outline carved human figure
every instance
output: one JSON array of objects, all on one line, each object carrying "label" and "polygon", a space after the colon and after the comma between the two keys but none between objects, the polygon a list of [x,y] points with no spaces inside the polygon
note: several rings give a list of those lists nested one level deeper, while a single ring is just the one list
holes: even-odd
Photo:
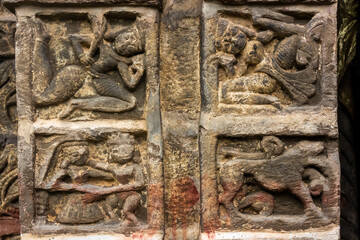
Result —
[{"label": "carved human figure", "polygon": [[233,200],[239,193],[245,197],[239,203],[239,208],[260,205],[259,211],[264,210],[263,214],[268,215],[272,213],[274,204],[273,199],[263,192],[259,192],[248,195],[246,189],[244,189],[245,180],[245,176],[252,176],[256,181],[264,190],[277,192],[288,191],[297,197],[303,203],[305,213],[323,219],[323,214],[316,206],[311,196],[318,196],[324,187],[324,178],[320,172],[312,177],[308,176],[310,179],[309,187],[305,184],[303,178],[307,175],[311,174],[311,170],[304,170],[311,165],[323,170],[323,159],[317,156],[324,150],[324,146],[322,142],[316,142],[302,141],[289,148],[285,149],[284,144],[280,139],[271,136],[269,137],[264,137],[261,143],[262,148],[262,152],[250,154],[239,151],[233,150],[229,153],[228,149],[223,149],[224,153],[234,156],[235,158],[222,164],[220,168],[220,180],[223,187],[224,191],[219,200],[230,212],[234,212],[234,207]]},{"label": "carved human figure", "polygon": [[84,183],[87,179],[91,177],[96,178],[100,178],[110,180],[112,179],[112,175],[106,172],[93,168],[88,164],[89,160],[89,146],[88,142],[84,141],[72,141],[63,143],[58,147],[55,153],[55,157],[56,159],[55,163],[59,167],[55,167],[53,176],[46,182],[46,188],[56,188],[56,185],[66,177],[70,177],[72,181],[79,184]]},{"label": "carved human figure", "polygon": [[[134,147],[134,136],[127,134],[122,134],[116,139],[109,140],[107,145],[108,157],[108,161],[105,162],[89,158],[88,142],[63,143],[62,152],[66,152],[62,159],[58,159],[60,165],[60,169],[56,171],[54,175],[47,184],[47,187],[55,191],[76,191],[82,193],[69,196],[63,212],[58,215],[57,220],[62,223],[89,223],[107,219],[112,222],[118,222],[121,208],[125,218],[124,225],[135,225],[140,223],[135,214],[140,204],[141,197],[137,191],[142,190],[145,186],[145,178],[142,169],[138,163],[139,159],[139,155]],[[109,187],[94,185],[86,182],[91,178],[113,181],[115,185]],[[83,213],[76,214],[73,212],[79,211],[73,206],[84,204],[88,205],[88,209],[82,209]],[[65,181],[66,177],[70,177],[71,181]],[[101,214],[105,211],[106,215]]]},{"label": "carved human figure", "polygon": [[[35,39],[33,69],[34,74],[33,87],[34,100],[38,106],[44,107],[63,102],[72,99],[68,103],[67,108],[60,113],[59,117],[62,118],[68,117],[75,109],[94,111],[107,112],[122,112],[132,110],[137,105],[137,100],[129,90],[135,89],[144,74],[144,47],[143,36],[136,23],[131,27],[115,32],[107,31],[107,25],[105,17],[99,31],[95,33],[95,38],[85,35],[74,34],[69,37],[71,42],[80,61],[81,65],[68,65],[53,74],[49,53],[49,44],[50,36],[46,31],[42,22],[36,18],[34,21],[36,38]],[[74,94],[83,86],[86,78],[91,78],[93,86],[99,95],[86,98],[73,98]],[[83,45],[89,47],[89,52],[84,51]]]},{"label": "carved human figure", "polygon": [[94,167],[106,171],[112,172],[113,175],[120,184],[120,186],[129,186],[128,190],[124,191],[121,191],[121,187],[117,189],[115,186],[112,190],[106,188],[102,191],[96,192],[86,193],[84,197],[84,202],[88,203],[105,198],[105,205],[106,211],[111,220],[117,220],[118,216],[116,213],[122,204],[123,213],[125,218],[124,225],[139,224],[140,223],[135,214],[136,211],[139,207],[141,202],[141,198],[139,193],[134,190],[142,190],[145,186],[145,178],[141,167],[138,163],[140,159],[138,154],[135,150],[133,136],[129,135],[122,139],[112,140],[108,142],[108,162],[104,163],[104,162],[93,161],[88,164]]},{"label": "carved human figure", "polygon": [[[225,70],[229,79],[223,82],[221,90],[221,95],[224,103],[261,104],[270,104],[277,108],[280,108],[280,103],[278,98],[269,94],[274,92],[279,85],[284,89],[297,104],[304,104],[315,92],[316,72],[318,65],[318,42],[320,39],[323,21],[321,17],[315,16],[304,27],[293,23],[294,19],[292,17],[269,10],[255,8],[249,13],[252,17],[253,25],[268,30],[259,32],[240,25],[236,25],[228,20],[224,19],[219,19],[217,29],[217,40],[216,44],[218,52],[211,59],[217,59],[219,63]],[[273,53],[267,53],[264,46],[276,38],[281,39],[275,48]],[[230,35],[232,38],[226,37]],[[234,37],[238,42],[234,41]],[[295,71],[291,70],[295,67]]]}]

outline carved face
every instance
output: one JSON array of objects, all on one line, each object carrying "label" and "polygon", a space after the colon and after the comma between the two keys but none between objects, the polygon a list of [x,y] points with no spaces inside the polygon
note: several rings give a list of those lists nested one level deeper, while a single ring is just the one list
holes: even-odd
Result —
[{"label": "carved face", "polygon": [[235,26],[229,26],[228,28],[222,37],[217,41],[216,45],[218,50],[221,51],[232,54],[236,55],[242,51],[245,47],[247,43],[247,38],[245,34],[241,31],[239,27]]},{"label": "carved face", "polygon": [[79,165],[84,165],[88,158],[89,152],[88,146],[86,145],[78,145],[74,146],[67,146],[63,148],[63,156],[64,160],[70,164],[76,165],[81,166]]},{"label": "carved face", "polygon": [[318,41],[321,39],[322,31],[323,31],[324,19],[321,17],[315,16],[306,26],[306,31],[308,32],[308,36],[310,36],[313,40]]},{"label": "carved face", "polygon": [[113,143],[108,145],[108,149],[109,153],[108,157],[110,162],[114,162],[116,163],[123,164],[128,162],[133,158],[134,152],[135,150],[133,145],[129,144],[117,144]]},{"label": "carved face", "polygon": [[308,65],[312,62],[316,62],[318,57],[318,50],[316,44],[312,42],[301,41],[298,47],[296,54],[296,64],[300,69],[308,67]]},{"label": "carved face", "polygon": [[125,31],[119,33],[119,35],[115,38],[114,45],[115,48],[118,54],[124,56],[131,56],[135,54],[139,53],[143,51],[143,45],[141,40],[141,36],[136,28],[132,28]]},{"label": "carved face", "polygon": [[243,53],[245,57],[245,62],[249,65],[256,65],[260,63],[263,60],[264,56],[264,48],[262,44],[258,41],[249,41],[246,47],[243,52]]}]

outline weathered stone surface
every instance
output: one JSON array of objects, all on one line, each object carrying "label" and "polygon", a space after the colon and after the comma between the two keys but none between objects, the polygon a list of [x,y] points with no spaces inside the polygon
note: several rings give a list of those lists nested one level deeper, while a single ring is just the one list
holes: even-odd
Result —
[{"label": "weathered stone surface", "polygon": [[[4,146],[2,158],[9,162],[2,172],[16,171],[15,144],[13,123],[19,118],[18,145],[21,232],[23,239],[229,239],[339,239],[339,193],[340,175],[337,149],[336,80],[336,5],[331,1],[240,1],[165,0],[162,5],[159,1],[103,0],[65,1],[39,0],[4,0],[5,5],[17,15],[16,50],[17,118],[14,112],[14,71],[10,60],[2,62],[0,102],[5,108],[0,114],[6,135],[0,135]],[[4,58],[13,58],[14,48],[3,48]],[[13,25],[4,25],[5,33],[13,29]],[[6,34],[4,44],[12,38]]]},{"label": "weathered stone surface", "polygon": [[[261,239],[261,232],[250,232],[257,229],[270,233],[274,239],[288,239],[287,235],[282,235],[282,231],[304,230],[310,232],[325,232],[321,239],[338,239],[339,209],[339,165],[336,140],[337,136],[336,97],[336,4],[311,6],[301,5],[240,5],[230,6],[209,2],[203,4],[203,35],[202,84],[203,88],[200,147],[201,151],[202,213],[204,239]],[[299,239],[314,239],[316,235],[308,236],[299,234]],[[230,1],[234,4],[240,2]]]},{"label": "weathered stone surface", "polygon": [[153,6],[161,8],[161,0],[29,0],[4,0],[3,3],[6,7],[12,11],[14,11],[16,7],[26,4],[32,5],[49,6],[47,7],[56,6],[77,6],[81,5],[91,7],[89,6],[109,5],[113,5],[148,6]]},{"label": "weathered stone surface", "polygon": [[18,235],[20,232],[18,195],[17,161],[16,130],[17,125],[16,104],[15,75],[14,56],[15,52],[14,45],[15,20],[13,16],[0,7],[1,11],[0,22],[0,108],[0,190],[1,194],[0,199],[0,238],[12,237]]},{"label": "weathered stone surface", "polygon": [[[148,230],[155,236],[163,224],[163,195],[162,158],[159,101],[157,25],[158,14],[157,10],[143,7],[115,6],[99,2],[96,8],[73,8],[53,5],[49,8],[26,6],[15,5],[18,22],[18,28],[16,33],[18,57],[16,62],[19,115],[19,145],[20,195],[22,232],[43,235],[69,233],[83,234],[102,231],[122,233],[127,238]],[[80,7],[84,3],[78,2]]]},{"label": "weathered stone surface", "polygon": [[187,1],[166,1],[161,26],[160,52],[161,66],[160,77],[161,81],[161,103],[164,146],[164,167],[166,211],[165,222],[165,239],[197,239],[200,235],[200,182],[199,159],[199,123],[201,101],[200,88],[200,25],[201,1],[185,0]]},{"label": "weathered stone surface", "polygon": [[268,1],[260,0],[204,0],[211,2],[209,1],[219,2],[225,4],[235,5],[242,4],[250,4],[254,3],[267,4],[280,3],[287,4],[298,3],[296,4],[313,3],[317,3],[319,4],[336,2],[336,0],[266,0]]}]

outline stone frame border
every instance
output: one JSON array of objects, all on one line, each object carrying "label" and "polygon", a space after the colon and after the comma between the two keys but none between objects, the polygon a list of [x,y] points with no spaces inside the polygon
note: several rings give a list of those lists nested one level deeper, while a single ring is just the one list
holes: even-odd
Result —
[{"label": "stone frame border", "polygon": [[[313,106],[287,107],[282,110],[269,114],[262,114],[261,111],[257,111],[253,114],[242,115],[237,113],[232,109],[227,113],[223,114],[219,111],[218,92],[218,75],[217,71],[218,67],[213,67],[206,63],[206,59],[215,52],[215,44],[214,33],[211,29],[211,25],[208,21],[217,17],[219,12],[230,12],[233,14],[249,6],[228,6],[215,3],[204,2],[202,24],[203,28],[202,37],[202,71],[201,75],[202,79],[202,101],[207,104],[202,110],[201,125],[207,129],[211,129],[220,134],[240,135],[253,134],[294,134],[305,133],[311,135],[315,135],[319,134],[337,137],[337,125],[336,108],[337,98],[336,91],[337,87],[336,60],[336,21],[329,19],[336,15],[336,4],[318,6],[320,10],[324,15],[329,16],[324,35],[331,36],[323,40],[322,45],[322,52],[320,55],[321,68],[320,73],[320,102]],[[288,6],[276,5],[272,5],[272,8],[279,10],[286,8],[287,11],[296,10],[300,8],[311,12],[314,7],[303,5],[298,6],[294,5]],[[222,122],[221,126],[214,124],[213,117]],[[259,130],[249,132],[249,126],[256,126]]]},{"label": "stone frame border", "polygon": [[[243,229],[233,230],[220,229],[219,218],[219,212],[216,151],[219,137],[249,137],[273,135],[277,136],[306,137],[321,137],[330,141],[335,148],[338,136],[337,121],[337,76],[336,69],[337,64],[336,57],[336,20],[336,4],[325,5],[322,3],[316,6],[329,16],[328,27],[323,35],[330,36],[323,41],[321,59],[322,63],[321,76],[321,94],[322,98],[318,106],[310,106],[296,107],[270,114],[242,115],[233,112],[224,114],[217,110],[218,98],[218,81],[217,70],[206,64],[206,58],[215,52],[215,36],[208,19],[216,18],[218,13],[225,10],[233,13],[242,8],[263,5],[277,9],[295,10],[301,8],[310,9],[314,7],[302,4],[282,5],[283,1],[275,1],[265,4],[261,1],[256,0],[245,6],[239,2],[246,4],[246,2],[239,0],[222,1],[233,5],[224,5],[207,0],[203,6],[202,26],[201,73],[202,99],[203,103],[200,121],[200,133],[201,178],[202,234],[201,239],[226,239],[230,236],[235,239],[260,239],[268,233],[275,239],[285,239],[292,234],[301,237],[301,232],[295,231],[288,231],[284,232],[267,230],[263,232],[254,231],[248,232]],[[319,239],[338,239],[340,235],[338,224],[340,213],[336,220],[327,227],[308,229],[312,233],[319,233]],[[338,175],[333,185],[340,187],[340,164],[336,148],[329,157],[335,164],[334,168]],[[212,88],[217,90],[212,92]],[[339,204],[335,207],[340,208]]]},{"label": "stone frame border", "polygon": [[[33,31],[32,27],[29,23],[29,18],[39,13],[64,12],[90,12],[95,9],[104,12],[108,11],[131,12],[136,13],[147,24],[146,33],[146,89],[147,109],[146,120],[112,120],[81,122],[74,122],[70,124],[79,132],[82,128],[81,124],[88,125],[88,129],[95,129],[108,131],[112,129],[127,132],[147,132],[147,162],[150,163],[148,169],[148,188],[147,206],[148,210],[148,229],[152,231],[162,231],[164,215],[162,149],[159,95],[159,73],[158,64],[159,46],[158,42],[159,30],[158,20],[159,16],[157,9],[141,7],[102,6],[81,8],[49,7],[29,6],[28,4],[24,6],[16,6],[15,11],[17,16],[16,49],[17,94],[19,126],[18,131],[19,135],[18,152],[20,187],[20,214],[22,233],[42,234],[49,231],[53,233],[52,229],[47,229],[46,225],[37,225],[36,218],[34,174],[35,148],[36,133],[44,133],[51,134],[70,130],[68,121],[46,120],[35,121],[31,90],[32,73]],[[71,228],[71,233],[84,233],[89,232],[80,228],[76,229]],[[95,229],[95,231],[121,232],[121,229]],[[60,231],[64,232],[67,229],[65,225]],[[22,1],[8,1],[11,2],[22,3]],[[100,6],[103,1],[97,1]]]}]

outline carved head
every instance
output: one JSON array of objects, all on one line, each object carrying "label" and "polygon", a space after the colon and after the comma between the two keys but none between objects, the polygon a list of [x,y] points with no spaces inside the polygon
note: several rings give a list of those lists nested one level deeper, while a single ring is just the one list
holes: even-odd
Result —
[{"label": "carved head", "polygon": [[134,139],[133,135],[127,134],[121,134],[117,136],[113,136],[113,138],[109,140],[107,144],[108,148],[108,158],[109,162],[117,163],[120,164],[124,164],[132,160],[134,156],[135,149],[134,144]]},{"label": "carved head", "polygon": [[144,50],[144,45],[141,33],[137,26],[134,26],[129,28],[119,31],[116,36],[113,43],[115,49],[119,55],[124,56],[131,56],[140,53]]},{"label": "carved head", "polygon": [[240,27],[235,25],[227,20],[223,19],[218,20],[217,32],[216,47],[218,51],[222,51],[226,53],[228,53],[236,55],[240,53],[245,47],[247,43],[247,38],[245,34],[241,31]]},{"label": "carved head", "polygon": [[256,65],[260,63],[264,58],[265,51],[263,45],[258,41],[253,40],[248,42],[243,52],[245,62],[249,65]]},{"label": "carved head", "polygon": [[323,30],[324,20],[322,16],[314,16],[308,23],[306,26],[306,31],[311,38],[316,41],[318,41],[321,39],[321,35]]},{"label": "carved head", "polygon": [[260,144],[261,144],[262,149],[265,153],[267,158],[270,158],[274,156],[278,156],[278,155],[282,154],[285,148],[285,144],[278,138],[274,136],[264,136],[262,140]]},{"label": "carved head", "polygon": [[61,149],[59,155],[59,160],[61,160],[61,168],[65,168],[71,164],[71,165],[75,165],[80,166],[85,164],[88,158],[89,154],[89,147],[87,142],[81,141],[79,142],[69,142],[62,144]]}]

